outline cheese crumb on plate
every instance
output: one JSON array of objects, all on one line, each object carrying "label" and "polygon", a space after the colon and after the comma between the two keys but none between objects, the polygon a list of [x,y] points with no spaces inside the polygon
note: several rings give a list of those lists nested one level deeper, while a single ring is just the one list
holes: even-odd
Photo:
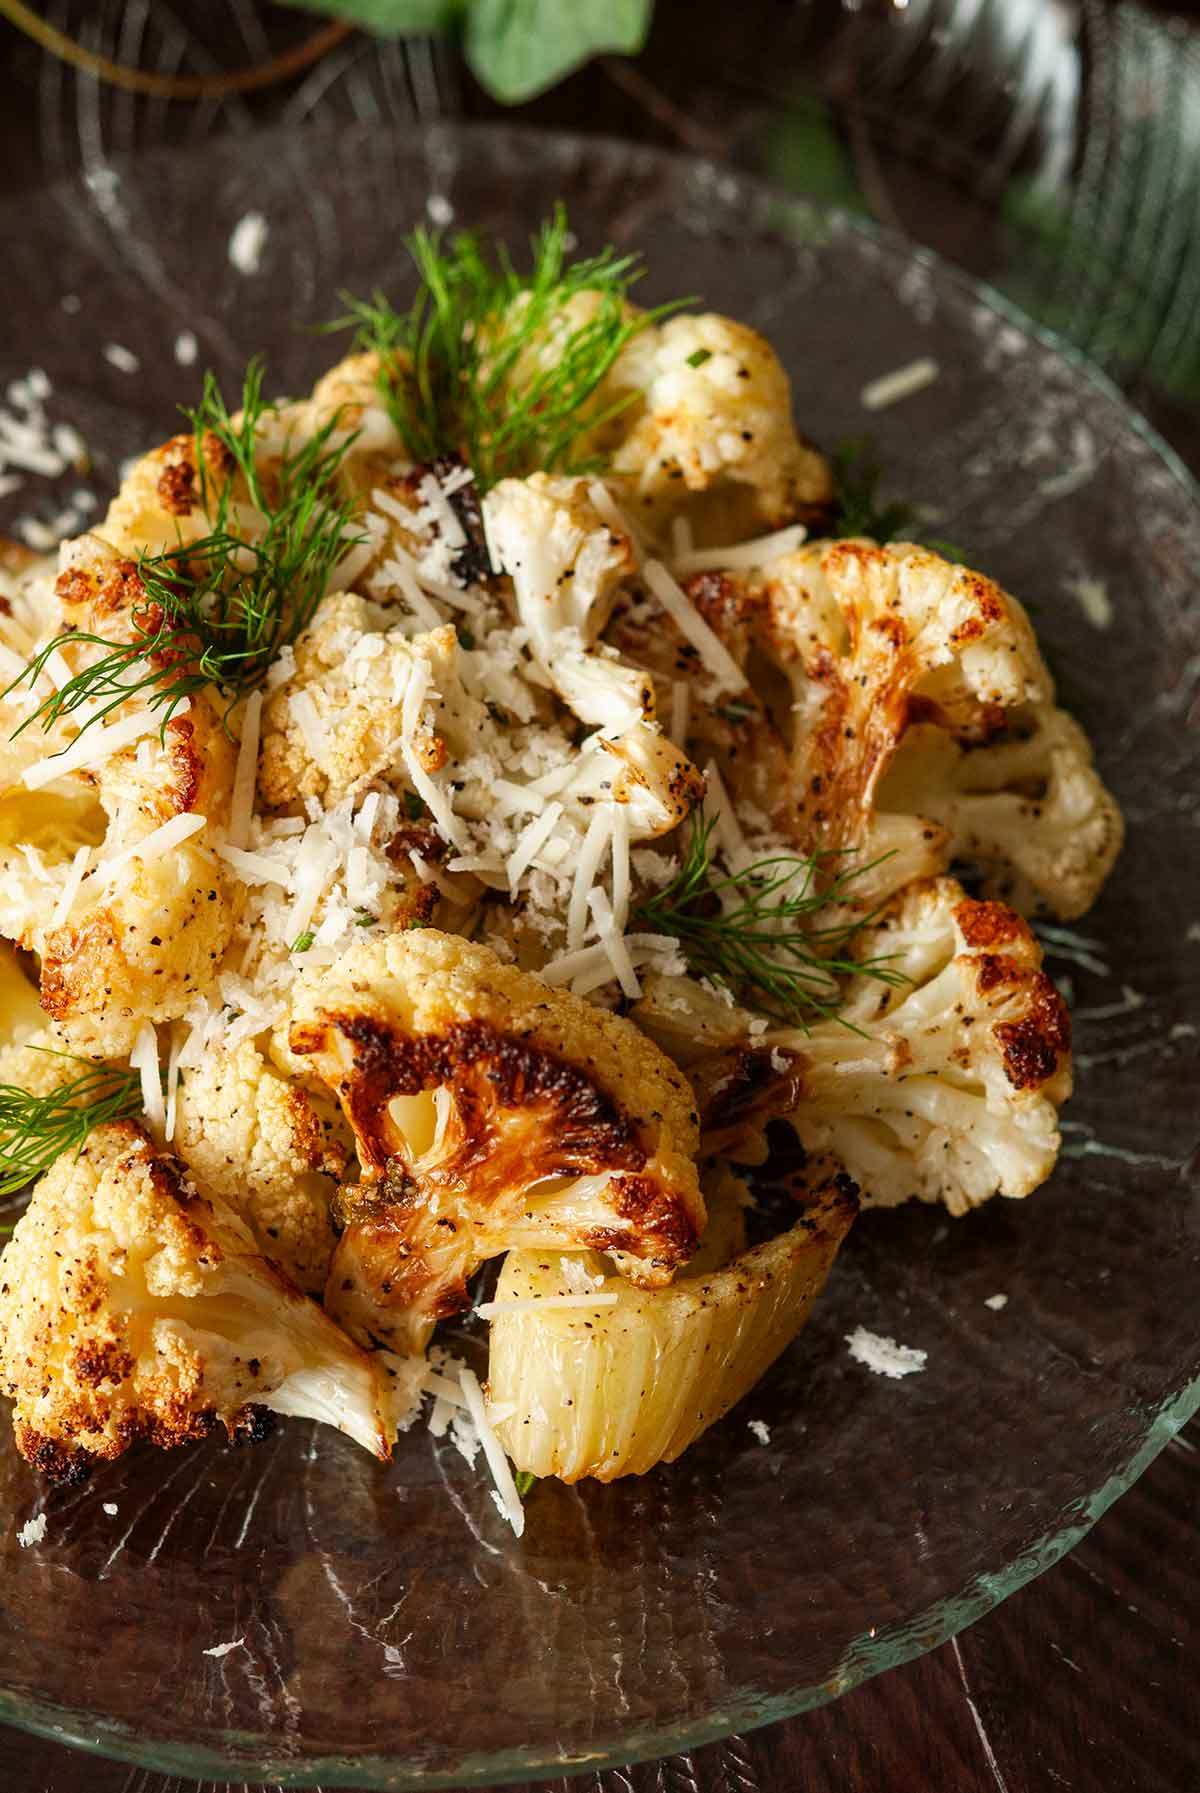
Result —
[{"label": "cheese crumb on plate", "polygon": [[924,1370],[927,1360],[927,1352],[901,1345],[892,1338],[874,1333],[860,1326],[845,1338],[852,1357],[874,1373],[893,1379],[897,1379]]}]

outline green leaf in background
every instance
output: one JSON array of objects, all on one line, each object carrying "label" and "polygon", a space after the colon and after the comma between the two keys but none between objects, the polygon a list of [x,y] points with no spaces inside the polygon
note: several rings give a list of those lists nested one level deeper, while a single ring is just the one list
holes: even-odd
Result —
[{"label": "green leaf in background", "polygon": [[471,0],[466,25],[466,55],[472,70],[485,88],[502,103],[515,104],[536,96],[594,54],[609,53],[635,54],[643,47],[654,0]]},{"label": "green leaf in background", "polygon": [[594,55],[603,53],[636,54],[643,46],[655,0],[288,0],[288,4],[345,20],[382,36],[419,35],[463,28],[467,61],[482,86],[502,104],[518,104],[539,94]]},{"label": "green leaf in background", "polygon": [[834,112],[816,82],[800,81],[790,86],[787,97],[776,105],[760,129],[757,148],[763,171],[786,188],[810,198],[869,215],[870,208],[860,186],[850,154],[837,127]]},{"label": "green leaf in background", "polygon": [[431,34],[448,30],[458,23],[469,0],[286,0],[290,6],[338,18],[384,37]]}]

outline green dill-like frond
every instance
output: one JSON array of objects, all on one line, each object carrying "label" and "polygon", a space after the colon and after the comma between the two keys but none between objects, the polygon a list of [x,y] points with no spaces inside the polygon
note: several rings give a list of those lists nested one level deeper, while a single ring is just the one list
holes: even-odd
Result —
[{"label": "green dill-like frond", "polygon": [[901,498],[882,503],[878,493],[883,471],[873,448],[864,437],[845,441],[832,452],[831,465],[834,488],[834,505],[831,534],[839,538],[865,536],[883,544],[898,539],[914,540],[950,561],[964,562],[964,552],[953,542],[924,533],[919,509]]},{"label": "green dill-like frond", "polygon": [[834,518],[832,532],[837,537],[867,536],[882,543],[895,539],[913,527],[919,519],[915,508],[903,499],[882,503],[879,496],[882,469],[871,445],[864,437],[844,441],[833,451],[831,462],[834,490]]},{"label": "green dill-like frond", "polygon": [[[503,246],[491,258],[475,233],[458,233],[447,242],[420,227],[405,243],[420,279],[417,295],[407,313],[397,313],[380,292],[367,302],[343,296],[348,312],[330,328],[356,327],[358,345],[381,355],[381,395],[411,457],[423,463],[450,451],[472,466],[481,491],[503,478],[539,470],[577,473],[601,470],[600,458],[573,452],[582,435],[599,430],[637,397],[631,392],[603,406],[596,395],[620,353],[639,331],[676,308],[669,306],[634,316],[625,303],[642,270],[638,258],[608,249],[591,258],[568,262],[569,228],[561,205],[531,242],[532,268],[519,275]],[[585,293],[595,298],[589,315],[572,316],[572,302]]]},{"label": "green dill-like frond", "polygon": [[[351,530],[354,504],[337,496],[336,477],[350,440],[334,417],[301,444],[285,441],[267,480],[257,464],[257,439],[265,417],[274,410],[262,397],[263,364],[253,360],[246,372],[239,415],[231,414],[214,375],[207,373],[200,405],[184,412],[193,428],[200,503],[210,526],[199,538],[138,559],[137,568],[144,595],[132,609],[133,640],[120,642],[80,631],[66,631],[40,651],[7,690],[35,680],[55,650],[83,645],[100,650],[98,656],[44,700],[19,728],[39,722],[46,727],[88,705],[85,727],[102,719],[134,695],[167,722],[183,702],[205,686],[216,686],[232,701],[259,682],[283,646],[294,641],[311,620],[335,565],[358,537]],[[209,465],[214,441],[224,452],[228,472],[215,479]],[[257,514],[256,528],[244,524],[246,508]]]},{"label": "green dill-like frond", "polygon": [[905,980],[882,959],[850,959],[844,951],[874,915],[821,922],[821,911],[845,899],[869,865],[834,869],[840,854],[770,855],[736,871],[722,873],[713,866],[712,842],[715,820],[692,816],[690,838],[672,880],[640,906],[637,920],[647,928],[676,937],[695,972],[751,1000],[758,1009],[786,1023],[804,1025],[815,1016],[835,1016],[840,1001],[842,977],[864,973],[894,986]]},{"label": "green dill-like frond", "polygon": [[37,1096],[15,1085],[0,1085],[0,1196],[14,1195],[43,1174],[65,1151],[80,1151],[92,1129],[104,1123],[135,1117],[143,1107],[138,1074],[117,1070],[61,1053],[84,1068],[78,1075],[47,1095]]}]

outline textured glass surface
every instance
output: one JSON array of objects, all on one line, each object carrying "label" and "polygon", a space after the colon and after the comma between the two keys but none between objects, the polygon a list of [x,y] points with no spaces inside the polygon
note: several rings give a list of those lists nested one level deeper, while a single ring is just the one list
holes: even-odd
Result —
[{"label": "textured glass surface", "polygon": [[[466,220],[517,239],[561,196],[585,247],[610,239],[648,255],[647,299],[692,292],[768,331],[792,373],[800,425],[828,446],[869,427],[896,489],[936,510],[936,529],[1026,600],[1131,822],[1128,846],[1101,904],[1054,954],[1076,1006],[1079,1094],[1067,1114],[1067,1152],[1053,1182],[1028,1204],[997,1203],[959,1224],[929,1210],[869,1215],[854,1231],[811,1327],[753,1395],[673,1468],[608,1488],[539,1486],[522,1542],[504,1527],[482,1470],[415,1429],[386,1471],[339,1437],[290,1424],[257,1450],[209,1445],[164,1458],[138,1452],[79,1489],[47,1498],[4,1440],[0,1462],[0,1716],[187,1773],[392,1787],[445,1785],[662,1752],[821,1701],[967,1623],[1066,1548],[1196,1406],[1197,1084],[1196,674],[1200,664],[1200,510],[1186,476],[1113,391],[966,281],[913,249],[714,169],[641,149],[496,131],[395,135],[349,127],[150,154],[114,176],[60,187],[0,213],[9,297],[0,379],[43,365],[54,380],[51,414],[83,428],[102,493],[124,457],[172,429],[174,401],[194,395],[204,362],[232,378],[251,351],[266,350],[277,389],[299,391],[330,356],[330,344],[298,328],[331,315],[338,287],[401,289],[401,237],[436,191]],[[850,1359],[844,1336],[860,1324],[929,1353],[924,1373],[888,1382]],[[858,403],[864,381],[926,353],[940,364],[936,385],[870,418]],[[226,252],[232,224],[250,208],[268,223],[259,272],[238,273]],[[45,1542],[20,1550],[15,1529],[45,1507]],[[97,352],[107,342],[135,352],[141,371],[125,372]],[[178,331],[199,337],[197,367],[175,365]],[[30,492],[4,501],[9,523]]]}]

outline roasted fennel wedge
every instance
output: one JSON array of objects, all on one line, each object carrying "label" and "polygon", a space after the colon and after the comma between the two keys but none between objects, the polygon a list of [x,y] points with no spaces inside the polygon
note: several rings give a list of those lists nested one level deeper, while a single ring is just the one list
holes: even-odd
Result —
[{"label": "roasted fennel wedge", "polygon": [[703,1248],[668,1288],[640,1289],[606,1270],[605,1258],[594,1252],[515,1251],[507,1255],[491,1309],[489,1401],[497,1434],[518,1469],[539,1477],[554,1476],[571,1483],[588,1476],[607,1481],[672,1461],[741,1398],[801,1330],[858,1209],[850,1180],[840,1177],[808,1196],[801,1216],[789,1230],[747,1250],[739,1195],[745,1185],[723,1168],[704,1182],[711,1221]]}]

